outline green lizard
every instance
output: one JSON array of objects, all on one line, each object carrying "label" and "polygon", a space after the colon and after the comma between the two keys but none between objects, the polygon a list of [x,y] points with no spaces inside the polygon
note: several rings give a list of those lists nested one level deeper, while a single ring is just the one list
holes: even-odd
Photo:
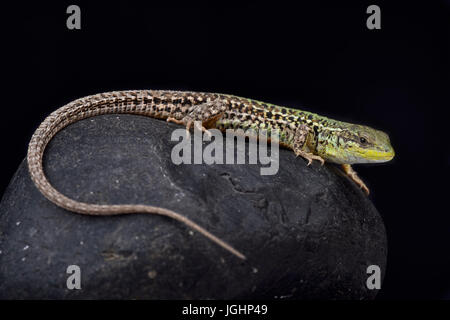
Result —
[{"label": "green lizard", "polygon": [[255,133],[262,129],[266,130],[267,135],[276,130],[280,134],[279,141],[282,146],[292,149],[296,155],[305,158],[310,166],[312,160],[319,160],[323,165],[325,161],[340,164],[347,175],[369,195],[369,190],[350,165],[357,163],[376,163],[390,161],[394,156],[394,152],[387,134],[369,127],[333,120],[323,116],[308,112],[230,95],[195,93],[193,97],[193,103],[195,107],[190,108],[187,115],[176,117],[169,115],[166,120],[180,124],[186,125],[188,130],[195,119],[203,122],[202,130],[206,132],[208,128],[217,128],[221,130],[232,129],[253,129]]},{"label": "green lizard", "polygon": [[309,164],[314,160],[340,164],[348,176],[368,194],[368,189],[352,168],[351,164],[390,161],[395,155],[387,134],[369,127],[334,120],[308,112],[230,95],[211,93],[151,90],[134,90],[103,93],[78,99],[56,110],[43,121],[32,137],[28,150],[28,165],[31,178],[42,194],[55,204],[70,211],[91,215],[109,215],[142,212],[164,215],[182,222],[214,241],[240,258],[246,258],[241,253],[190,220],[175,212],[164,208],[146,205],[102,205],[79,202],[69,198],[57,191],[46,178],[42,164],[43,155],[47,144],[57,132],[66,126],[82,119],[102,114],[127,113],[142,115],[162,119],[184,125],[188,130],[194,125],[200,126],[203,131],[213,128],[223,129],[252,129],[257,134],[259,130],[264,129],[268,135],[275,130],[279,133],[280,144],[293,150],[296,155],[305,158]]}]

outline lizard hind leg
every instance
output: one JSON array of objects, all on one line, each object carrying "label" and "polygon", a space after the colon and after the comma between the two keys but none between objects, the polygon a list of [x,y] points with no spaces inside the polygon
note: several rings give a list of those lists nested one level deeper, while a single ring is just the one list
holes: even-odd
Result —
[{"label": "lizard hind leg", "polygon": [[352,180],[362,189],[363,189],[366,194],[369,195],[370,192],[368,188],[365,184],[359,177],[357,174],[349,164],[343,164],[341,165],[343,169],[343,170],[348,177]]},{"label": "lizard hind leg", "polygon": [[188,113],[180,120],[176,120],[175,122],[173,118],[168,118],[167,121],[174,122],[178,124],[182,124],[186,126],[187,133],[189,137],[189,132],[192,126],[201,131],[211,136],[211,134],[207,129],[212,128],[216,125],[215,124],[224,114],[226,106],[217,100],[213,100],[215,101],[206,102],[198,105],[192,106]]},{"label": "lizard hind leg", "polygon": [[304,150],[305,144],[310,130],[308,126],[303,124],[302,124],[295,130],[292,148],[296,156],[300,156],[307,160],[308,161],[307,165],[309,166],[311,164],[313,160],[317,160],[323,165],[325,161],[322,157],[313,154]]}]

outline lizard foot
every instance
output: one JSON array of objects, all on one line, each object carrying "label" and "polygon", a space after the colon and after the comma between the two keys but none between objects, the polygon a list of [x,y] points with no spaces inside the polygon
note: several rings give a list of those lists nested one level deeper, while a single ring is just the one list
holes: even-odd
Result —
[{"label": "lizard foot", "polygon": [[200,130],[204,133],[208,135],[210,137],[212,137],[212,135],[210,131],[204,126],[203,126],[201,121],[193,121],[192,119],[188,119],[187,122],[186,127],[187,137],[190,137],[190,129],[193,125],[195,129]]},{"label": "lizard foot", "polygon": [[174,123],[179,125],[183,125],[184,124],[183,120],[179,120],[175,118],[171,117],[169,117],[165,120],[170,123]]},{"label": "lizard foot", "polygon": [[325,161],[322,157],[315,155],[311,153],[306,152],[302,150],[298,150],[298,149],[294,151],[297,157],[300,156],[307,160],[308,161],[307,166],[308,166],[313,162],[311,161],[316,160],[320,162],[322,166],[323,164],[324,166]]},{"label": "lizard foot", "polygon": [[186,125],[186,129],[189,133],[190,128],[194,125],[195,129],[200,130],[211,138],[212,134],[208,130],[208,128],[213,128],[215,124],[224,114],[226,106],[222,104],[219,100],[215,100],[192,106],[189,110],[187,115],[181,120],[181,123]]},{"label": "lizard foot", "polygon": [[194,127],[198,130],[200,130],[207,135],[211,138],[212,136],[211,132],[206,128],[202,125],[200,121],[195,121],[194,123]]},{"label": "lizard foot", "polygon": [[343,164],[341,165],[346,175],[352,180],[353,180],[368,196],[370,192],[368,188],[365,184],[359,177],[357,174],[349,164]]}]

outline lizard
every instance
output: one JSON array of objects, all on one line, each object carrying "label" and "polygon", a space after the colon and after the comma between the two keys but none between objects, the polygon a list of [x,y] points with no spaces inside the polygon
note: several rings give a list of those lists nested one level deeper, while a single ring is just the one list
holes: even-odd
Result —
[{"label": "lizard", "polygon": [[130,90],[100,93],[77,99],[61,107],[46,117],[33,134],[28,146],[27,160],[30,176],[37,189],[50,201],[60,207],[69,211],[87,215],[111,215],[135,213],[147,213],[161,215],[177,220],[203,235],[239,258],[246,260],[245,255],[183,215],[165,208],[141,204],[130,204],[116,205],[87,203],[76,201],[62,194],[51,185],[44,172],[43,163],[43,155],[48,142],[63,128],[82,119],[105,114],[119,114],[126,113],[147,116],[186,126],[187,131],[194,125],[208,134],[208,129],[215,128],[224,131],[228,129],[252,129],[256,134],[260,130],[266,130],[268,135],[274,130],[278,131],[280,145],[292,149],[295,155],[306,159],[309,166],[314,159],[323,165],[324,161],[341,165],[346,175],[368,194],[369,190],[350,165],[357,163],[387,162],[395,156],[387,134],[369,127],[335,120],[309,112],[227,94],[181,91],[159,90]]}]

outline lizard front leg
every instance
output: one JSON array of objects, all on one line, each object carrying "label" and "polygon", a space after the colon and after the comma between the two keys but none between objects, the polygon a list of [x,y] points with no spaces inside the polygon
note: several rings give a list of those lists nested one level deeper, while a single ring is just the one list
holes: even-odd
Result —
[{"label": "lizard front leg", "polygon": [[359,177],[357,174],[349,164],[343,164],[341,165],[343,169],[343,170],[348,177],[352,180],[362,189],[363,189],[366,194],[369,195],[370,192],[368,188],[365,184]]},{"label": "lizard front leg", "polygon": [[321,165],[323,165],[325,161],[322,157],[313,154],[304,150],[307,138],[310,131],[310,129],[307,125],[303,124],[301,124],[295,131],[293,141],[292,148],[296,156],[300,156],[304,158],[308,161],[307,165],[309,166],[312,162],[313,160],[317,160],[321,162]]}]

